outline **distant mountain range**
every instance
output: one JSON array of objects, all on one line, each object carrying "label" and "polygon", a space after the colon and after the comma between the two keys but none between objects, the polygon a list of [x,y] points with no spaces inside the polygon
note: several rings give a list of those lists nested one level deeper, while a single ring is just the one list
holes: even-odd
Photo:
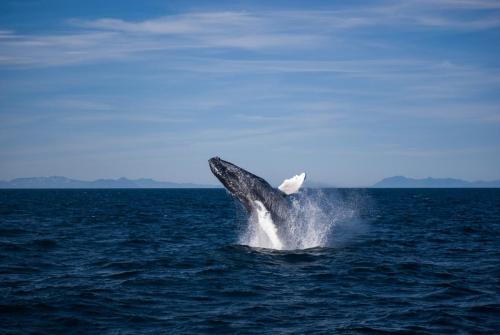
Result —
[{"label": "distant mountain range", "polygon": [[[57,176],[39,177],[17,178],[9,181],[0,181],[0,189],[12,188],[17,189],[49,189],[92,188],[218,188],[223,187],[220,185],[197,184],[191,183],[179,183],[153,180],[144,178],[140,179],[129,179],[125,178],[111,179],[100,179],[92,181],[86,181]],[[419,179],[409,178],[402,176],[394,176],[382,180],[370,187],[377,188],[500,188],[500,180],[492,181],[475,181],[471,182],[458,179],[448,178],[430,178]],[[329,184],[311,181],[306,181],[303,187],[310,188],[322,188],[335,187]]]},{"label": "distant mountain range", "polygon": [[458,179],[448,178],[431,178],[415,179],[402,176],[394,176],[382,180],[373,185],[374,188],[500,188],[500,180],[490,181],[473,181],[471,182]]},{"label": "distant mountain range", "polygon": [[[214,185],[187,183],[181,183],[158,181],[151,179],[129,179],[125,178],[113,179],[100,179],[92,181],[85,181],[59,176],[53,176],[49,177],[36,177],[18,178],[8,181],[0,181],[0,189],[11,188],[16,189],[20,188],[31,189],[44,189],[89,188],[221,188],[223,185]],[[319,188],[334,187],[329,184],[307,180],[303,187],[312,188]]]},{"label": "distant mountain range", "polygon": [[100,179],[93,181],[84,181],[58,176],[54,176],[50,177],[41,177],[17,178],[10,181],[0,181],[0,188],[85,188],[215,188],[220,186],[214,185],[210,185],[186,183],[179,183],[158,181],[151,179],[129,179],[125,178],[113,179]]}]

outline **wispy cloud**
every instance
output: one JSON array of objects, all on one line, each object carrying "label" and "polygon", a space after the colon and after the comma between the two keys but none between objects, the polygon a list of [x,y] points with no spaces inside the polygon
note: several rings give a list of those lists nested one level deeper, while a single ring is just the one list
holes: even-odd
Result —
[{"label": "wispy cloud", "polygon": [[267,18],[256,15],[229,12],[225,13],[204,13],[177,15],[138,22],[129,22],[118,19],[100,19],[93,21],[71,20],[66,32],[59,34],[44,34],[23,35],[4,30],[0,34],[0,64],[8,65],[41,66],[49,66],[73,64],[114,59],[121,59],[150,52],[214,48],[258,49],[298,48],[316,45],[321,41],[321,36],[309,33],[279,31]]},{"label": "wispy cloud", "polygon": [[500,9],[500,2],[497,0],[410,0],[405,3],[409,6],[415,6],[436,7],[450,10],[457,9],[480,10]]},{"label": "wispy cloud", "polygon": [[232,29],[237,30],[251,26],[258,26],[262,24],[262,19],[257,16],[243,12],[207,12],[205,13],[192,13],[167,16],[159,18],[133,22],[119,19],[104,18],[91,21],[79,20],[71,20],[72,23],[88,28],[135,33],[158,34],[169,34],[173,35],[182,34],[191,34],[195,33],[202,34],[208,34],[227,33],[226,29]]},{"label": "wispy cloud", "polygon": [[262,12],[205,12],[178,14],[139,21],[131,21],[115,18],[103,18],[92,20],[70,19],[60,33],[21,34],[8,30],[0,30],[0,65],[37,66],[52,66],[131,58],[136,55],[141,54],[199,49],[242,49],[255,51],[293,49],[298,50],[316,48],[320,50],[335,46],[346,31],[364,27],[410,29],[416,28],[431,29],[472,30],[492,29],[500,27],[500,14],[498,2],[482,1],[451,1],[441,0],[436,2],[424,1],[412,1],[394,4],[390,3],[339,10],[310,11],[273,10]]}]

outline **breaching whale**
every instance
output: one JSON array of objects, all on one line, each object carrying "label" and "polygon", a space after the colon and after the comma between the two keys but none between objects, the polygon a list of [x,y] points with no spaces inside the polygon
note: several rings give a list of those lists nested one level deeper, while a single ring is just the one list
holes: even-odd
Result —
[{"label": "breaching whale", "polygon": [[273,221],[279,229],[281,223],[285,222],[290,213],[290,204],[287,198],[288,195],[295,193],[299,190],[305,179],[305,172],[284,181],[277,189],[273,188],[266,180],[247,171],[229,162],[223,160],[218,157],[214,157],[209,160],[209,165],[212,172],[232,195],[237,198],[247,211],[251,215],[258,211],[264,210],[269,212]]}]

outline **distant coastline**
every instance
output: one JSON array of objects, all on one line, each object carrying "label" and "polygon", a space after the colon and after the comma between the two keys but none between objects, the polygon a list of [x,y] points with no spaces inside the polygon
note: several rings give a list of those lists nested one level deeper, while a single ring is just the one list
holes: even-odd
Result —
[{"label": "distant coastline", "polygon": [[[221,188],[221,185],[186,183],[180,183],[165,181],[159,181],[147,178],[133,179],[124,178],[110,179],[99,179],[91,181],[87,181],[58,176],[52,176],[50,177],[38,177],[16,178],[9,181],[0,181],[0,189],[103,189],[114,188],[118,189],[133,188],[149,188],[153,189],[170,188]],[[500,180],[488,181],[467,181],[459,179],[449,178],[427,178],[417,179],[400,176],[385,178],[371,186],[366,186],[366,188],[500,188]],[[306,188],[337,188],[336,186],[326,183],[311,181],[307,181],[304,186]]]},{"label": "distant coastline", "polygon": [[402,176],[394,176],[382,180],[373,185],[372,188],[500,188],[500,180],[488,181],[468,181],[452,178],[433,178],[429,177],[420,179],[410,178]]},{"label": "distant coastline", "polygon": [[86,189],[99,188],[219,188],[219,186],[215,185],[188,183],[179,183],[163,181],[158,181],[151,179],[141,178],[143,179],[129,179],[124,177],[116,179],[100,179],[92,181],[86,181],[57,176],[52,176],[50,177],[38,177],[18,178],[7,181],[0,181],[0,189],[75,189],[82,188]]}]

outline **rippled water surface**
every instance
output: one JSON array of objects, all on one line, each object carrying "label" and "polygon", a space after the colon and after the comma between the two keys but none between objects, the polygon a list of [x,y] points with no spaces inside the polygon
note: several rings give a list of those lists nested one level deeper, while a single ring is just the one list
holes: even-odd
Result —
[{"label": "rippled water surface", "polygon": [[248,222],[236,203],[221,189],[207,190],[1,190],[0,196],[0,333],[84,334],[163,334],[238,333],[281,334],[328,333],[351,334],[386,334],[499,333],[500,327],[500,190],[323,190],[331,200],[334,211],[354,210],[355,214],[343,217],[335,223],[324,246],[305,250],[277,251],[240,245]]}]

